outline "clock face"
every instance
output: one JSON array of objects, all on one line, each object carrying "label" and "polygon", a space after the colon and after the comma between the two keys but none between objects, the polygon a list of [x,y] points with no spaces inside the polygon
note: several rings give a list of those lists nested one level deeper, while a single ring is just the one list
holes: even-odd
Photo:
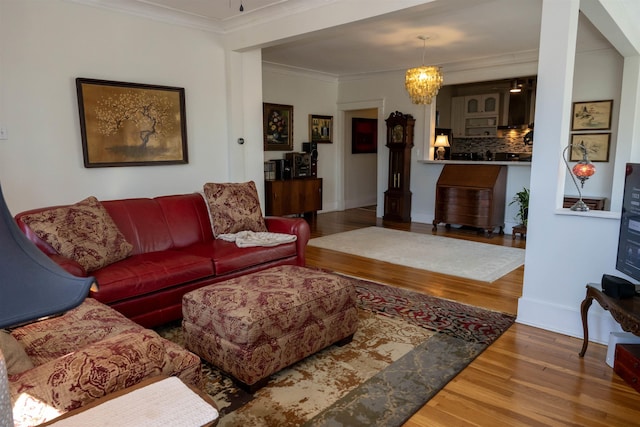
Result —
[{"label": "clock face", "polygon": [[395,143],[401,143],[403,142],[403,138],[404,130],[402,125],[399,124],[395,126],[394,127],[392,131],[392,142]]}]

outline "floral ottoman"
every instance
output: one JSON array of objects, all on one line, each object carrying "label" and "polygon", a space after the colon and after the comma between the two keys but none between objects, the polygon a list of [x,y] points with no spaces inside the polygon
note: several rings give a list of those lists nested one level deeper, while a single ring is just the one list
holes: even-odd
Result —
[{"label": "floral ottoman", "polygon": [[334,343],[345,344],[351,340],[358,324],[355,291],[349,279],[332,274],[297,266],[286,265],[272,268],[204,287],[183,295],[183,328],[186,347],[230,375],[244,388],[252,392],[266,384],[270,375]]}]

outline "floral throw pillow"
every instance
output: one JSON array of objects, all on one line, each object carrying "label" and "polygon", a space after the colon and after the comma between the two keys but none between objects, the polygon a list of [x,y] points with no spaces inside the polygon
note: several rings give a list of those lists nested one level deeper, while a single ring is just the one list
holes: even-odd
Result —
[{"label": "floral throw pillow", "polygon": [[204,185],[204,192],[209,208],[214,236],[222,234],[236,233],[242,231],[266,232],[267,230],[261,210],[257,191],[254,181],[243,183],[208,183]]},{"label": "floral throw pillow", "polygon": [[131,253],[133,247],[124,237],[104,207],[93,195],[73,205],[44,211],[23,216],[22,220],[39,237],[50,245],[60,254],[78,262],[88,273],[125,258]]}]

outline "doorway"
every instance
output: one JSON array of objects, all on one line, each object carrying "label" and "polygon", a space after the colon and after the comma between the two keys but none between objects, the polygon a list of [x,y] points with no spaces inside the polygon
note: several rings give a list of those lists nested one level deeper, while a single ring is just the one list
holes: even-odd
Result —
[{"label": "doorway", "polygon": [[[384,154],[384,137],[383,100],[371,100],[367,101],[339,104],[338,108],[342,124],[341,128],[343,144],[341,158],[342,168],[338,169],[342,171],[342,201],[341,206],[342,210],[376,206],[376,216],[382,217],[382,208],[384,184],[379,182],[379,178],[381,169],[380,154]],[[377,119],[377,137],[375,153],[352,153],[352,122],[353,118]]]}]

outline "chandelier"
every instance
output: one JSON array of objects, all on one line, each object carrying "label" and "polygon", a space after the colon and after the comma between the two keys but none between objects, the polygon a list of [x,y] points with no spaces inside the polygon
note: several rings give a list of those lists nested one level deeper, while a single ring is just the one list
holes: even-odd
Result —
[{"label": "chandelier", "polygon": [[408,69],[405,78],[405,86],[413,104],[431,104],[432,98],[436,96],[443,82],[443,78],[440,67],[434,66],[425,66],[424,63],[427,36],[418,36],[419,39],[423,40],[423,55],[422,66]]}]

